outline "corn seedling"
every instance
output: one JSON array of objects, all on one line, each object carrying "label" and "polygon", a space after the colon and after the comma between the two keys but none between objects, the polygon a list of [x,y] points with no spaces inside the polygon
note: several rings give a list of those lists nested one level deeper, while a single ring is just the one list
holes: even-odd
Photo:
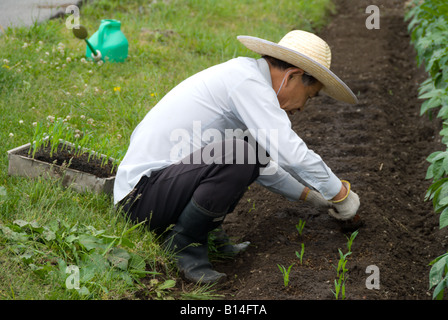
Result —
[{"label": "corn seedling", "polygon": [[283,276],[284,285],[286,288],[289,284],[289,280],[290,272],[294,264],[291,264],[287,269],[285,266],[278,264],[277,265]]},{"label": "corn seedling", "polygon": [[344,254],[341,249],[338,249],[339,254],[339,258],[337,268],[336,266],[337,277],[334,281],[334,286],[335,290],[332,291],[337,301],[340,297],[344,301],[346,297],[345,290],[345,285],[348,278],[347,272],[348,270],[346,267],[348,261],[347,258],[352,252],[351,249],[353,242],[357,235],[359,231],[354,231],[347,239],[347,244],[348,252]]},{"label": "corn seedling", "polygon": [[358,234],[358,230],[354,231],[350,236],[351,237],[346,237],[347,239],[347,244],[348,252],[351,252],[351,248],[354,240]]},{"label": "corn seedling", "polygon": [[337,279],[334,280],[335,290],[336,291],[332,291],[336,299],[338,300],[340,296],[340,294],[343,301],[345,298],[345,284],[348,277],[346,274],[348,270],[346,267],[347,261],[348,263],[347,256],[351,254],[351,252],[347,252],[345,255],[340,249],[338,249],[340,256],[338,263],[337,270]]},{"label": "corn seedling", "polygon": [[[255,200],[252,200],[252,208],[249,209],[249,213],[254,210],[256,209],[255,206]],[[249,204],[251,201],[251,199],[248,199]]]},{"label": "corn seedling", "polygon": [[340,294],[343,301],[345,298],[345,280],[343,280],[340,276],[339,278],[334,280],[334,283],[335,291],[332,291],[334,295],[337,300],[339,299],[339,296]]},{"label": "corn seedling", "polygon": [[301,249],[300,253],[297,251],[295,252],[297,257],[298,257],[301,265],[303,264],[303,257],[305,250],[305,246],[303,242],[301,245]]},{"label": "corn seedling", "polygon": [[43,125],[42,123],[37,123],[36,126],[32,142],[31,141],[31,146],[28,152],[28,155],[31,155],[32,158],[35,158],[35,153],[36,155],[37,150],[40,150],[46,141],[46,133],[44,132]]},{"label": "corn seedling", "polygon": [[305,225],[306,221],[304,221],[301,219],[299,219],[299,221],[297,225],[296,224],[296,228],[300,236],[301,236]]},{"label": "corn seedling", "polygon": [[[60,151],[65,149],[75,157],[80,157],[83,153],[87,154],[87,159],[88,163],[92,159],[98,159],[101,163],[102,168],[112,159],[112,168],[111,173],[121,161],[124,155],[123,151],[118,151],[110,149],[110,142],[107,137],[100,141],[94,139],[93,133],[85,130],[80,134],[76,135],[74,129],[62,119],[58,119],[46,126],[41,123],[37,123],[28,155],[35,159],[35,154],[43,148],[50,146],[50,157],[57,153],[60,146]],[[73,146],[69,147],[70,143]]]}]

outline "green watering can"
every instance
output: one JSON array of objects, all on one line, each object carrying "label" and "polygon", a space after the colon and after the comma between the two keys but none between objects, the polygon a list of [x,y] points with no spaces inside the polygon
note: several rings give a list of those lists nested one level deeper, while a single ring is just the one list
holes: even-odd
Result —
[{"label": "green watering can", "polygon": [[103,19],[98,30],[91,37],[87,42],[88,44],[86,50],[86,58],[98,61],[100,60],[114,62],[124,62],[128,55],[128,41],[120,29],[121,27],[121,22],[113,19]]}]

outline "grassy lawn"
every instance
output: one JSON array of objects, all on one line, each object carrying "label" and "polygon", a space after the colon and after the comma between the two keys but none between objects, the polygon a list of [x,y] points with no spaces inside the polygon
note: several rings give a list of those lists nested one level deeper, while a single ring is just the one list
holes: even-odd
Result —
[{"label": "grassy lawn", "polygon": [[[251,35],[278,42],[284,34],[293,29],[317,30],[325,24],[328,14],[334,9],[330,0],[166,0],[162,1],[98,0],[81,7],[80,21],[92,35],[97,29],[101,19],[116,19],[121,21],[123,31],[129,42],[129,57],[125,63],[96,63],[84,60],[85,42],[75,38],[63,19],[50,21],[27,28],[8,29],[0,38],[0,154],[0,299],[111,299],[214,298],[213,288],[193,286],[176,290],[178,274],[170,256],[160,248],[158,239],[141,225],[134,226],[115,210],[110,196],[76,192],[62,187],[59,182],[46,179],[29,179],[8,176],[8,150],[32,141],[36,123],[47,124],[60,118],[74,129],[92,133],[98,141],[106,142],[111,150],[125,152],[133,129],[158,100],[183,79],[205,68],[238,56],[254,56],[236,40],[236,35]],[[70,288],[66,281],[72,275],[66,268],[71,265],[79,267],[79,289]]]}]

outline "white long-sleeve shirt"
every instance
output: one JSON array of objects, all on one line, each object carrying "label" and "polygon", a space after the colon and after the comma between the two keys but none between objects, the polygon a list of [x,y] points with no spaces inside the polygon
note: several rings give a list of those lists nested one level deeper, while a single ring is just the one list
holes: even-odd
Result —
[{"label": "white long-sleeve shirt", "polygon": [[307,147],[303,140],[292,130],[290,121],[285,111],[280,108],[276,93],[273,88],[268,64],[265,60],[239,57],[209,68],[190,77],[179,84],[167,94],[147,114],[132,133],[129,147],[126,154],[118,168],[114,188],[114,202],[118,203],[133,189],[143,175],[149,176],[153,172],[177,163],[190,153],[217,140],[220,134],[223,140],[232,131],[236,137],[238,132],[249,131],[261,147],[268,151],[270,158],[269,167],[277,170],[267,170],[255,180],[270,190],[283,195],[287,198],[294,201],[299,199],[305,185],[312,187],[318,191],[327,199],[333,198],[341,189],[341,182],[320,157]]}]

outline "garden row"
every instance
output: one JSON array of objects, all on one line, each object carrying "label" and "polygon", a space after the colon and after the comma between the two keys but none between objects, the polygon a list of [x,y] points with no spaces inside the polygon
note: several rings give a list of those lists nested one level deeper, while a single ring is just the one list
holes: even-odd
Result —
[{"label": "garden row", "polygon": [[[434,115],[442,120],[443,125],[440,134],[442,142],[447,146],[446,150],[440,150],[433,153],[427,158],[430,164],[425,178],[433,181],[426,194],[426,200],[432,200],[435,212],[440,214],[440,229],[448,226],[448,39],[446,35],[448,31],[448,3],[444,0],[426,0],[424,1],[414,1],[411,9],[406,13],[406,18],[409,22],[408,28],[411,35],[411,40],[417,52],[418,63],[424,66],[430,77],[420,85],[419,98],[425,100],[421,106],[421,115],[427,114],[431,119]],[[432,266],[429,277],[430,288],[434,288],[433,299],[442,299],[446,288],[448,288],[448,252],[431,261]]]},{"label": "garden row", "polygon": [[[214,289],[185,284],[178,279],[171,255],[162,250],[156,237],[144,227],[130,227],[126,218],[117,212],[109,194],[89,192],[74,192],[74,188],[64,188],[69,169],[75,169],[75,160],[82,160],[85,167],[94,167],[93,163],[99,160],[101,166],[106,167],[106,159],[114,159],[106,173],[113,173],[121,159],[133,130],[145,115],[169,89],[191,74],[235,56],[253,54],[243,48],[235,38],[239,34],[253,34],[269,39],[278,39],[293,27],[310,30],[327,23],[327,14],[333,9],[332,0],[298,1],[282,1],[266,0],[261,2],[228,0],[184,1],[106,0],[83,4],[80,23],[93,33],[102,19],[113,18],[122,21],[122,29],[129,41],[129,57],[125,63],[97,63],[85,60],[85,43],[76,38],[66,24],[66,17],[23,28],[7,29],[0,39],[0,110],[3,116],[0,122],[0,154],[0,233],[0,299],[117,299],[212,298]],[[20,156],[43,162],[40,155],[45,151],[54,156],[63,153],[68,157],[57,161],[53,157],[50,163],[51,168],[61,167],[59,179],[44,179],[45,174],[30,180],[9,174],[7,152],[19,148],[23,151]],[[83,157],[80,153],[86,149],[90,150]],[[71,143],[60,144],[60,139]]]}]

